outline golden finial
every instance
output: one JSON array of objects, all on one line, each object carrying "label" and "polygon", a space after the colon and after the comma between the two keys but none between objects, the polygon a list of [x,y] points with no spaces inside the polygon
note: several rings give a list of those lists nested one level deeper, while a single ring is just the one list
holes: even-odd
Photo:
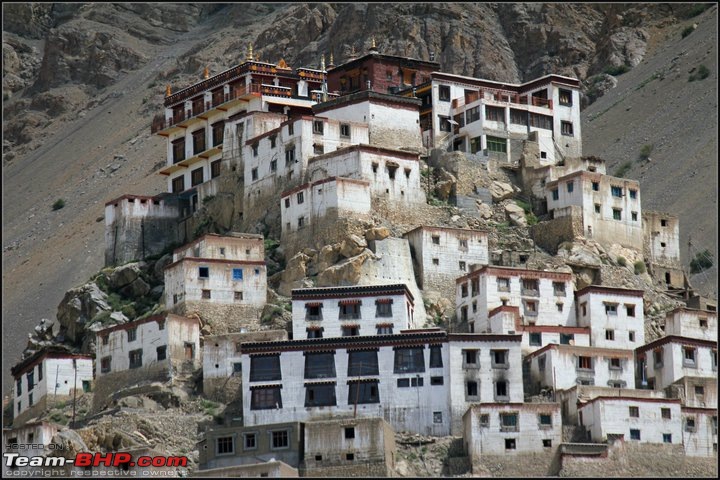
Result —
[{"label": "golden finial", "polygon": [[172,94],[171,87],[169,84],[166,87],[166,91],[165,96],[167,97],[171,95]]},{"label": "golden finial", "polygon": [[334,59],[332,51],[330,54],[330,60],[329,58],[330,62],[329,65],[334,65]]},{"label": "golden finial", "polygon": [[372,38],[372,42],[371,47],[372,49],[376,49],[376,41],[374,35]]},{"label": "golden finial", "polygon": [[323,72],[326,68],[325,63],[325,56],[323,53],[321,56],[321,68],[320,68]]},{"label": "golden finial", "polygon": [[210,75],[209,72],[209,68],[207,66],[204,68],[203,77],[204,79],[208,79]]},{"label": "golden finial", "polygon": [[253,48],[252,44],[249,44],[248,53],[247,61],[252,61],[253,59]]},{"label": "golden finial", "polygon": [[255,56],[255,60],[256,62],[260,62],[260,57],[259,53],[256,53]]},{"label": "golden finial", "polygon": [[277,67],[280,68],[286,69],[289,68],[287,64],[284,59],[279,59],[281,60],[277,63]]}]

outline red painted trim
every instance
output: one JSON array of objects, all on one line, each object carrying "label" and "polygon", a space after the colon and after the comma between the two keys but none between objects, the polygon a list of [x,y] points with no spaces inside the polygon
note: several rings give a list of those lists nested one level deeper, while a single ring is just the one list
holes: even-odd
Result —
[{"label": "red painted trim", "polygon": [[670,335],[661,338],[648,344],[639,347],[635,349],[636,354],[640,354],[665,345],[669,343],[678,343],[684,345],[696,346],[701,347],[705,347],[713,349],[717,349],[718,343],[708,340],[704,340],[674,335]]},{"label": "red painted trim", "polygon": [[519,277],[531,275],[538,278],[553,279],[568,281],[572,280],[574,274],[563,272],[558,272],[534,270],[508,267],[494,266],[487,265],[481,268],[456,279],[456,284],[459,284],[485,273],[494,275],[496,276],[506,274],[510,276],[517,276]]},{"label": "red painted trim", "polygon": [[308,163],[319,161],[356,151],[360,151],[368,153],[373,153],[387,157],[391,157],[415,161],[419,161],[419,154],[406,151],[387,148],[383,147],[373,146],[365,144],[359,144],[342,148],[322,155],[318,155],[311,158]]},{"label": "red painted trim", "polygon": [[718,409],[714,408],[691,407],[681,406],[681,413],[693,413],[711,415],[717,416]]},{"label": "red painted trim", "polygon": [[167,265],[164,270],[167,270],[178,265],[179,264],[186,261],[196,263],[224,264],[231,265],[248,265],[265,266],[267,262],[263,261],[256,261],[234,260],[207,258],[185,257],[177,261]]},{"label": "red painted trim", "polygon": [[108,327],[95,333],[98,338],[119,330],[127,330],[147,323],[165,321],[166,325],[166,329],[169,321],[176,321],[182,323],[190,322],[195,323],[199,323],[199,319],[195,318],[185,317],[178,315],[165,313],[154,315],[146,318]]},{"label": "red painted trim", "polygon": [[31,370],[37,365],[47,359],[85,359],[92,360],[93,357],[89,355],[66,353],[59,351],[55,352],[46,350],[42,350],[22,362],[21,362],[11,369],[11,374],[16,379]]},{"label": "red painted trim", "polygon": [[614,287],[610,287],[594,285],[590,285],[580,290],[575,292],[576,299],[583,295],[587,293],[611,293],[621,295],[637,297],[643,298],[644,290],[627,289]]},{"label": "red painted trim", "polygon": [[257,234],[242,234],[242,236],[232,236],[222,235],[214,233],[207,233],[190,242],[184,245],[173,250],[173,253],[178,253],[186,250],[194,246],[204,240],[213,239],[243,240],[256,240],[260,244],[264,244],[264,236]]}]

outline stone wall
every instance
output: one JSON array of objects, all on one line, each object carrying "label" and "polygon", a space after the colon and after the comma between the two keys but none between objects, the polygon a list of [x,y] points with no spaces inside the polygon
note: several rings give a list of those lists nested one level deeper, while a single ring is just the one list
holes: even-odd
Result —
[{"label": "stone wall", "polygon": [[630,442],[617,442],[608,448],[608,458],[596,457],[583,457],[563,456],[559,476],[564,477],[671,477],[679,478],[700,477],[709,477],[716,478],[718,474],[717,455],[710,458],[689,457],[684,454],[682,445],[638,444]]},{"label": "stone wall", "polygon": [[580,207],[576,206],[571,206],[569,215],[538,223],[530,228],[531,236],[537,245],[548,251],[554,255],[557,251],[558,245],[564,242],[573,240],[583,235],[582,211]]},{"label": "stone wall", "polygon": [[228,403],[236,401],[242,403],[242,380],[241,376],[231,376],[227,377],[204,379],[203,384],[203,395],[211,400],[222,403]]},{"label": "stone wall", "polygon": [[553,449],[553,452],[541,453],[510,454],[506,455],[482,455],[480,462],[475,462],[472,467],[473,476],[511,477],[522,478],[526,478],[557,475],[557,449]]},{"label": "stone wall", "polygon": [[388,468],[383,459],[373,462],[364,459],[361,463],[353,464],[349,461],[345,461],[347,465],[337,465],[319,468],[301,468],[301,476],[312,477],[333,477],[338,478],[353,477],[362,478],[385,477],[389,477],[393,476],[393,470]]},{"label": "stone wall", "polygon": [[163,362],[155,365],[103,375],[97,377],[94,384],[94,392],[93,403],[91,412],[96,413],[111,405],[112,401],[120,397],[122,389],[136,385],[146,385],[156,382],[167,382],[172,380],[173,374],[168,362]]},{"label": "stone wall", "polygon": [[196,313],[201,319],[201,334],[206,335],[214,335],[238,332],[243,328],[253,331],[262,329],[260,321],[263,306],[227,304],[218,304],[200,301],[184,301],[174,306],[167,311],[183,316],[191,316]]},{"label": "stone wall", "polygon": [[305,248],[320,250],[324,246],[340,242],[352,233],[363,238],[365,230],[371,225],[369,218],[363,215],[356,215],[338,214],[337,209],[329,209],[323,217],[315,217],[310,224],[299,230],[288,233],[282,239],[286,261]]},{"label": "stone wall", "polygon": [[121,216],[106,228],[105,266],[120,265],[134,260],[138,260],[160,253],[170,245],[180,243],[181,237],[178,227],[178,222],[176,218],[150,217],[127,217]]}]

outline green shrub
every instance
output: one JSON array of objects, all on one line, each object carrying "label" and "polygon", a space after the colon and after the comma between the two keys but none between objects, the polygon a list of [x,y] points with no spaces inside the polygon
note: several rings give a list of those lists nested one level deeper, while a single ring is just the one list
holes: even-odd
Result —
[{"label": "green shrub", "polygon": [[206,203],[212,201],[215,197],[215,195],[208,195],[203,198],[203,203]]},{"label": "green shrub", "polygon": [[682,31],[681,36],[683,38],[687,37],[690,34],[695,30],[694,26],[690,25],[691,26],[688,26]]},{"label": "green shrub", "polygon": [[646,272],[645,262],[639,260],[634,263],[634,271],[636,275],[642,274]]},{"label": "green shrub", "polygon": [[627,265],[627,261],[624,257],[620,256],[617,259],[617,264],[622,267],[624,267]]},{"label": "green shrub", "polygon": [[528,225],[536,225],[539,221],[537,217],[535,216],[533,212],[527,212],[525,216],[526,217],[526,221]]},{"label": "green shrub", "polygon": [[628,161],[629,162],[626,162],[616,169],[616,170],[613,176],[622,178],[632,167],[632,162]]},{"label": "green shrub", "polygon": [[522,208],[525,212],[526,213],[532,212],[532,209],[530,204],[529,203],[519,199],[515,199],[515,203]]},{"label": "green shrub", "polygon": [[264,248],[266,252],[266,253],[270,251],[275,250],[280,244],[281,243],[277,240],[269,238],[264,239]]},{"label": "green shrub", "polygon": [[713,266],[713,257],[710,251],[708,249],[697,253],[691,261],[690,264],[691,273],[698,273],[710,268]]},{"label": "green shrub", "polygon": [[52,206],[53,211],[55,211],[61,209],[65,206],[65,202],[63,199],[59,199],[55,201]]},{"label": "green shrub", "polygon": [[130,320],[134,320],[136,318],[137,314],[137,313],[133,305],[134,304],[127,304],[122,307],[120,311],[123,314]]},{"label": "green shrub", "polygon": [[648,159],[654,148],[654,144],[647,144],[642,147],[640,153],[640,158],[643,160],[648,160]]},{"label": "green shrub", "polygon": [[692,72],[696,69],[691,70],[692,75],[691,74],[688,80],[690,82],[696,81],[698,80],[702,80],[708,77],[710,73],[709,69],[702,63],[694,74]]},{"label": "green shrub", "polygon": [[617,66],[613,66],[607,67],[604,71],[604,73],[614,76],[618,76],[629,71],[630,69],[628,66],[623,64],[624,65]]}]

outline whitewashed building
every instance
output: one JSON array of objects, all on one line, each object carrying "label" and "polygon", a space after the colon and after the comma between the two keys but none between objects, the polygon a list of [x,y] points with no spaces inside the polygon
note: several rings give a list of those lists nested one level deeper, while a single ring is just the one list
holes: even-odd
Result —
[{"label": "whitewashed building", "polygon": [[666,336],[676,336],[694,338],[704,340],[716,340],[718,332],[717,325],[717,312],[704,310],[692,309],[683,307],[679,307],[666,314],[665,323],[663,329]]},{"label": "whitewashed building", "polygon": [[704,340],[681,336],[669,335],[639,347],[635,351],[638,364],[638,378],[641,383],[645,383],[651,388],[662,390],[684,377],[696,377],[717,378],[718,373],[717,352],[717,341]]},{"label": "whitewashed building", "polygon": [[18,427],[56,402],[64,401],[71,397],[75,392],[86,392],[91,390],[93,379],[93,361],[90,356],[71,353],[63,349],[49,347],[39,351],[15,365],[11,370],[11,374],[14,380],[12,397],[13,405],[13,426]]},{"label": "whitewashed building", "polygon": [[644,255],[651,274],[659,284],[668,288],[686,288],[686,279],[682,267],[680,256],[680,245],[679,220],[677,216],[664,212],[649,211],[645,210],[642,215],[645,245]]},{"label": "whitewashed building", "polygon": [[[3,428],[3,453],[14,453],[25,456],[42,456],[46,451],[46,445],[48,449],[52,448],[52,439],[55,434],[65,427],[57,424],[43,421],[37,422],[28,422],[19,427],[7,428]],[[20,467],[19,470],[28,470]]]},{"label": "whitewashed building", "polygon": [[556,75],[549,75],[521,84],[511,84],[433,71],[430,82],[402,92],[420,98],[422,102],[420,123],[425,143],[428,147],[459,150],[471,153],[482,153],[496,156],[504,160],[517,159],[522,151],[521,142],[533,133],[537,134],[541,149],[541,158],[549,164],[553,164],[565,157],[580,157],[582,150],[580,112],[580,83],[578,79]]},{"label": "whitewashed building", "polygon": [[532,393],[537,393],[543,390],[555,391],[569,389],[576,385],[585,385],[608,386],[616,388],[632,388],[635,384],[634,359],[633,350],[600,348],[550,344],[533,352],[523,359],[528,364],[529,370],[528,385]]},{"label": "whitewashed building", "polygon": [[420,226],[402,235],[410,243],[416,274],[419,281],[419,287],[425,290],[436,290],[451,296],[455,290],[455,279],[470,272],[472,265],[488,265],[488,245],[487,232],[483,231],[445,227]]},{"label": "whitewashed building", "polygon": [[292,291],[292,322],[294,339],[350,336],[361,335],[384,335],[397,333],[401,330],[415,328],[414,298],[406,285],[402,284],[388,285],[351,286],[296,289]]},{"label": "whitewashed building", "polygon": [[244,326],[257,321],[260,313],[266,302],[267,290],[267,276],[264,255],[264,243],[262,235],[232,233],[224,236],[208,234],[183,247],[176,250],[173,255],[173,262],[165,266],[165,299],[167,308],[174,313],[182,315],[194,311],[202,311],[203,319],[217,327],[216,334],[225,331],[238,331]]},{"label": "whitewashed building", "polygon": [[625,388],[604,386],[582,385],[578,384],[570,388],[556,392],[555,398],[561,405],[562,416],[564,425],[578,425],[578,409],[587,402],[597,397],[608,397],[651,398],[655,399],[676,398],[668,395],[663,391],[634,388]]},{"label": "whitewashed building", "polygon": [[521,402],[523,397],[520,335],[486,335],[452,334],[437,330],[419,330],[390,335],[359,336],[242,344],[243,382],[251,393],[243,397],[243,417],[246,426],[289,421],[315,420],[348,414],[364,417],[382,417],[396,429],[437,436],[462,432],[462,416],[470,404],[481,402]]},{"label": "whitewashed building", "polygon": [[465,450],[472,464],[479,463],[483,456],[492,455],[515,455],[554,452],[562,441],[562,421],[559,403],[480,403],[470,407],[463,417]]},{"label": "whitewashed building", "polygon": [[708,457],[717,456],[718,432],[718,413],[717,406],[714,408],[706,408],[688,407],[684,406],[681,408],[682,422],[682,431],[683,445],[685,454],[689,456]]},{"label": "whitewashed building", "polygon": [[520,309],[521,325],[577,326],[575,314],[573,277],[572,273],[543,271],[506,267],[486,266],[456,279],[456,308],[457,318],[468,323],[469,332],[490,332],[489,312],[499,306],[514,306]]},{"label": "whitewashed building", "polygon": [[645,336],[643,291],[611,287],[591,285],[575,292],[577,311],[577,321],[579,326],[591,328],[591,345],[595,347],[628,349],[632,350],[644,344]]},{"label": "whitewashed building", "polygon": [[641,201],[639,181],[614,177],[595,172],[578,171],[546,183],[546,193],[547,209],[555,219],[573,215],[579,209],[583,235],[606,245],[616,244],[642,251],[644,242],[643,235]]},{"label": "whitewashed building", "polygon": [[588,431],[593,442],[608,442],[616,440],[635,441],[640,443],[669,444],[683,444],[683,438],[680,419],[681,415],[681,408],[680,401],[676,399],[671,399],[636,397],[612,397],[598,396],[588,401],[583,405],[578,407],[578,423]]}]

